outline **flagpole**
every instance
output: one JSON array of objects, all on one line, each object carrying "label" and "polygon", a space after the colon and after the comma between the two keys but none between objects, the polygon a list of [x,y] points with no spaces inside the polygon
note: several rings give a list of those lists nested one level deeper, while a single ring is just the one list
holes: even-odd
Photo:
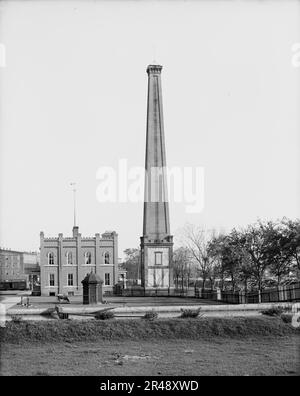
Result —
[{"label": "flagpole", "polygon": [[76,227],[76,190],[77,192],[76,188],[76,184],[77,183],[73,182],[69,184],[72,186],[73,193],[73,197],[74,213],[74,227]]}]

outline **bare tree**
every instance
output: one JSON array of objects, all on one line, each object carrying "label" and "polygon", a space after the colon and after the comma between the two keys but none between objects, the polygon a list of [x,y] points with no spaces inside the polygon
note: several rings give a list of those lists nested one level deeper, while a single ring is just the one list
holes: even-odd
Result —
[{"label": "bare tree", "polygon": [[206,281],[211,277],[214,267],[216,263],[217,257],[212,251],[210,243],[212,239],[216,234],[216,230],[211,230],[209,231],[199,227],[192,225],[187,225],[184,230],[184,242],[191,256],[197,264],[203,283],[203,288],[205,288]]},{"label": "bare tree", "polygon": [[184,247],[180,247],[176,249],[175,249],[173,253],[173,273],[174,275],[176,288],[179,288],[179,280],[181,280],[181,287],[183,290],[184,286],[185,282],[188,288],[188,286],[192,271],[192,268],[190,255],[188,249]]}]

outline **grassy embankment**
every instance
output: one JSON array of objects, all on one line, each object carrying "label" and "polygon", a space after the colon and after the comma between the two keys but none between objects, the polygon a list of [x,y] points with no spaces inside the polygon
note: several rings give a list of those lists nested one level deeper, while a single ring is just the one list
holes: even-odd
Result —
[{"label": "grassy embankment", "polygon": [[152,321],[137,319],[122,320],[90,321],[80,321],[66,320],[33,322],[29,321],[12,322],[8,322],[5,328],[0,328],[0,338],[1,342],[15,343],[34,342],[75,342],[82,341],[119,340],[183,339],[193,339],[198,340],[219,337],[229,337],[233,338],[240,337],[252,337],[271,336],[275,337],[300,334],[300,330],[294,329],[291,325],[283,323],[281,319],[277,318],[261,317],[253,318],[242,317],[238,318],[212,318],[190,319],[161,319]]}]

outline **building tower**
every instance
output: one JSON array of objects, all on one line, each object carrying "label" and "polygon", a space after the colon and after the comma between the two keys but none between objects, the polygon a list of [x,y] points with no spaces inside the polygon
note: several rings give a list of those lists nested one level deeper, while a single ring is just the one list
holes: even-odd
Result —
[{"label": "building tower", "polygon": [[161,77],[162,66],[158,65],[150,65],[147,67],[148,81],[147,120],[146,145],[145,166],[145,189],[144,202],[143,235],[141,238],[141,278],[142,286],[146,288],[168,288],[173,286],[172,258],[173,242],[173,236],[170,235],[169,210],[167,189],[166,166],[162,100]]}]

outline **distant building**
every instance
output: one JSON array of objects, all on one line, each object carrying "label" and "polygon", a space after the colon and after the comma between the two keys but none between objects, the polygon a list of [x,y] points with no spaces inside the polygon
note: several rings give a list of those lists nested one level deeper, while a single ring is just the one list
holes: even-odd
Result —
[{"label": "distant building", "polygon": [[41,296],[54,296],[58,294],[75,295],[82,295],[82,281],[88,273],[93,272],[99,275],[103,282],[103,289],[104,293],[113,291],[113,286],[118,283],[119,279],[118,268],[118,236],[116,232],[106,232],[101,235],[97,232],[94,237],[82,237],[77,226],[73,226],[73,237],[65,237],[60,233],[56,238],[45,238],[43,232],[40,233],[40,255],[41,277]]},{"label": "distant building", "polygon": [[[35,252],[30,252],[18,251],[7,249],[0,249],[0,280],[2,289],[15,289],[24,288],[24,282],[25,284],[25,288],[28,288],[32,289],[34,284],[39,284],[40,278],[39,253]],[[18,286],[22,284],[22,287]]]}]

